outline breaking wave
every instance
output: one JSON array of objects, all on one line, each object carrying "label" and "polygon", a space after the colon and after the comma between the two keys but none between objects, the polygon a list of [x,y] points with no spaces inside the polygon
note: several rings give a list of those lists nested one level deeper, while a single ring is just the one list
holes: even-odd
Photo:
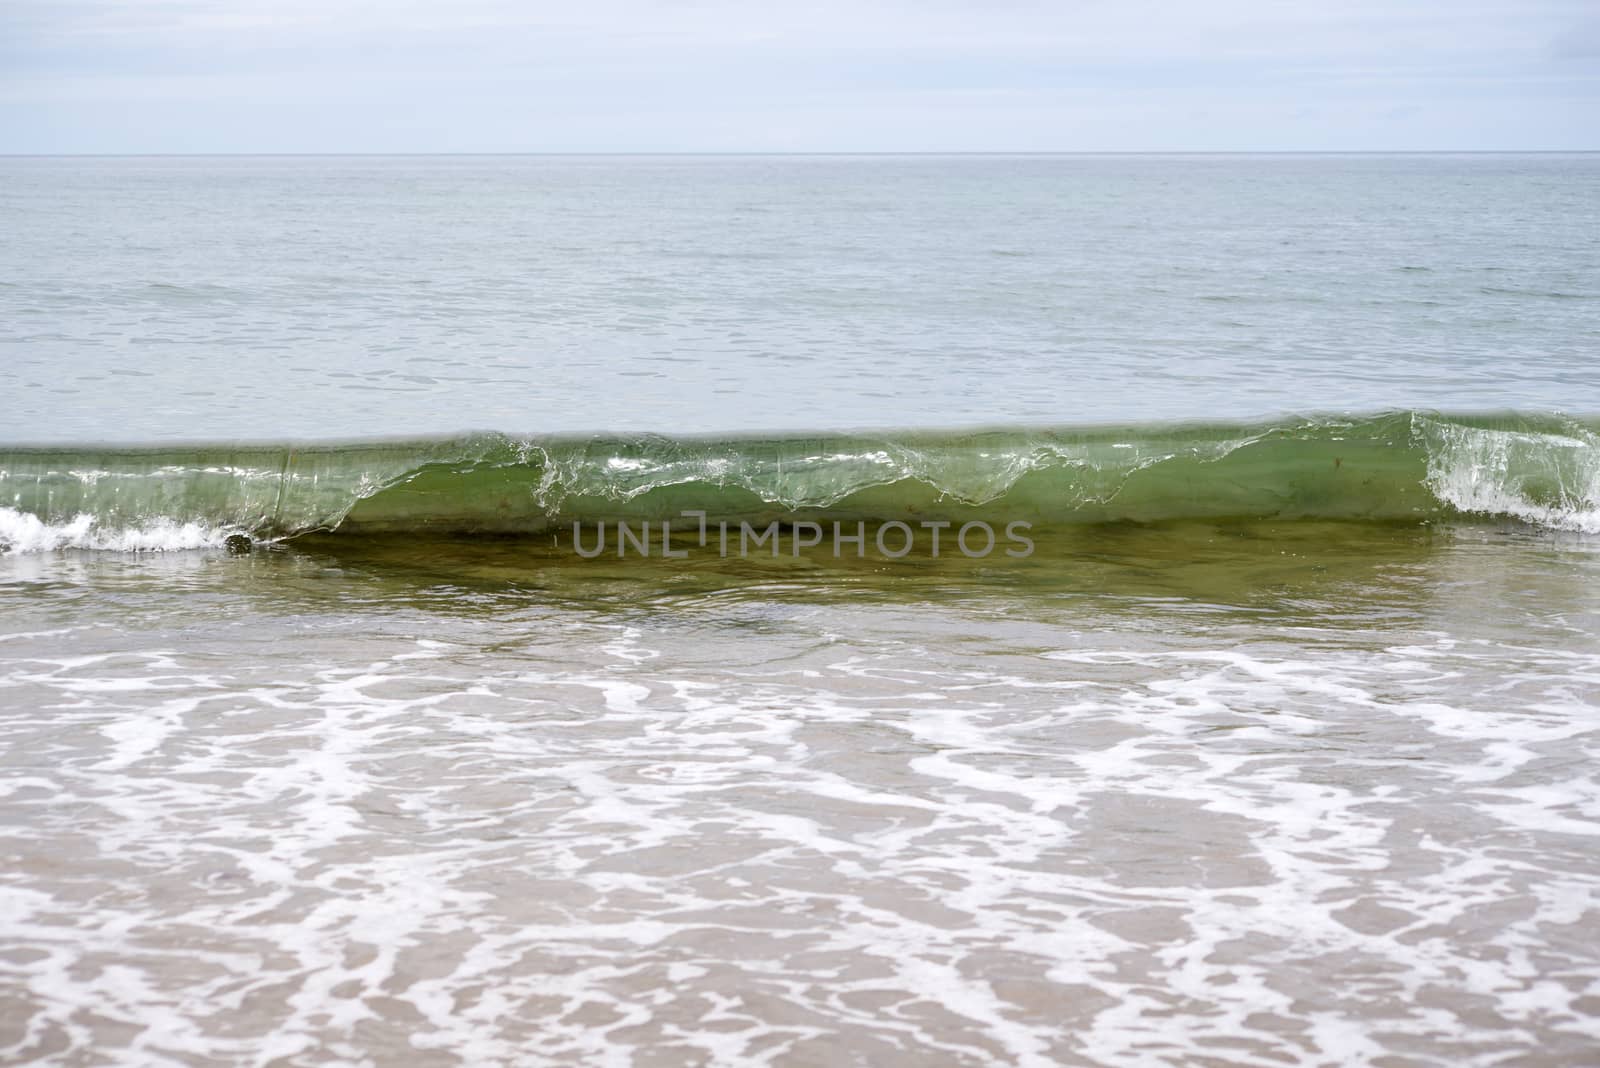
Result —
[{"label": "breaking wave", "polygon": [[533,534],[579,522],[671,519],[690,509],[715,519],[1024,519],[1043,524],[1218,518],[1420,521],[1467,516],[1508,518],[1551,528],[1600,533],[1600,419],[1527,414],[1453,415],[1403,410],[1362,417],[1300,417],[1248,424],[1184,424],[695,438],[652,435],[528,436],[488,433],[410,440],[114,447],[0,446],[0,551],[185,549],[218,544],[231,532],[279,539],[307,533]]}]

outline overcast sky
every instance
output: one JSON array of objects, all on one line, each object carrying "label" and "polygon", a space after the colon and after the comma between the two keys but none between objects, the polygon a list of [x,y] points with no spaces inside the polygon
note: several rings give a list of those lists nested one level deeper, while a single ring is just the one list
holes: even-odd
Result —
[{"label": "overcast sky", "polygon": [[1600,149],[1600,0],[923,0],[918,2],[643,0],[0,0],[0,152],[425,152]]}]

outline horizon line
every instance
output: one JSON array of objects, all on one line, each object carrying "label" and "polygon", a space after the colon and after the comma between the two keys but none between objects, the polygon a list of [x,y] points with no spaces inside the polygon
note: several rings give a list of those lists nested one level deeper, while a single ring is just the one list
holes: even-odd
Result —
[{"label": "horizon line", "polygon": [[1600,147],[1575,149],[1249,149],[1010,150],[744,150],[446,151],[411,150],[334,152],[328,151],[64,152],[0,152],[2,159],[51,158],[291,158],[482,157],[808,157],[831,156],[862,157],[1003,156],[1378,156],[1483,155],[1579,155],[1600,153]]}]

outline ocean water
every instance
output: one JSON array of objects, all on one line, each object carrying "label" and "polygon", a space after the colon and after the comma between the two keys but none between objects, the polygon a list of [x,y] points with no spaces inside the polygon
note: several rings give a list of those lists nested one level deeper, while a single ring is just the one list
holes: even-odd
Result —
[{"label": "ocean water", "polygon": [[1600,153],[1537,156],[567,157],[0,159],[0,341],[1,441],[324,439],[461,432],[715,432],[1256,419],[1297,411],[1597,409],[1600,270]]},{"label": "ocean water", "polygon": [[1600,1047],[1600,155],[1463,156],[0,159],[0,1060],[61,1065],[1581,1065]]}]

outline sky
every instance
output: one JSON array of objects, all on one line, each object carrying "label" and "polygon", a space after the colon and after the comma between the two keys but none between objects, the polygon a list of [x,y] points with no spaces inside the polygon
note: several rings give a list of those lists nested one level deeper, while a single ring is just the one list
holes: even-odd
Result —
[{"label": "sky", "polygon": [[742,0],[0,0],[0,153],[1201,151],[1600,150],[1600,0],[882,0]]}]

